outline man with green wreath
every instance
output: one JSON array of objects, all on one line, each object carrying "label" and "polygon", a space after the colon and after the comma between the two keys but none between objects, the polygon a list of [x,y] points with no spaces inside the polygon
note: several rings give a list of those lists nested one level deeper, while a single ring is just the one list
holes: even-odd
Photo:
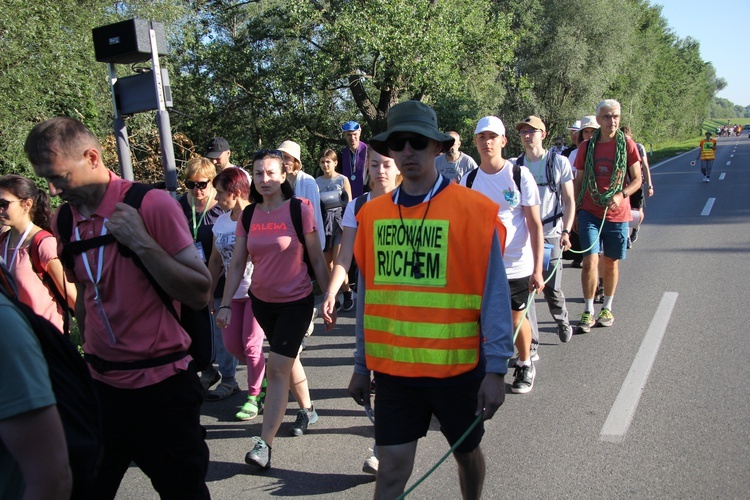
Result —
[{"label": "man with green wreath", "polygon": [[[596,119],[601,128],[596,131],[591,139],[580,144],[574,166],[579,172],[574,181],[574,190],[578,207],[577,216],[581,248],[585,250],[581,278],[585,307],[579,325],[580,332],[587,333],[596,324],[602,327],[610,327],[614,322],[612,303],[619,276],[618,261],[625,259],[629,224],[632,219],[629,196],[641,187],[642,179],[640,158],[636,144],[619,130],[621,115],[621,105],[617,100],[608,99],[598,103]],[[594,299],[598,282],[600,244],[602,245],[604,300],[603,308],[596,319],[594,316]]]}]

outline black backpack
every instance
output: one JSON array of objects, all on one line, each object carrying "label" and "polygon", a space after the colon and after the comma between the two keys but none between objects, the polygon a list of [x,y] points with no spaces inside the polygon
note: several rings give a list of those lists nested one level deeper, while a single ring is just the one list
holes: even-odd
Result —
[{"label": "black backpack", "polygon": [[[75,256],[85,251],[112,243],[116,243],[120,254],[133,260],[136,265],[146,276],[168,310],[177,319],[192,341],[188,351],[179,351],[152,358],[126,362],[116,362],[108,361],[91,354],[85,354],[84,357],[94,369],[101,373],[112,370],[125,370],[149,368],[172,363],[190,354],[193,358],[196,370],[201,371],[213,361],[214,350],[210,311],[207,306],[197,311],[184,304],[181,305],[181,314],[177,315],[172,300],[151,275],[136,254],[109,234],[79,241],[70,241],[73,228],[73,218],[70,206],[66,203],[61,206],[57,218],[57,228],[60,240],[63,244],[61,260],[66,269],[72,269]],[[133,183],[122,201],[139,211],[144,195],[154,187],[139,183]]]},{"label": "black backpack", "polygon": [[[314,269],[311,263],[302,231],[302,221],[301,208],[302,202],[297,196],[290,198],[290,213],[292,222],[299,241],[303,248],[303,259],[306,265],[308,274],[311,280],[316,280]],[[252,203],[244,208],[241,219],[243,227],[248,235],[250,234],[250,227],[256,204]]]},{"label": "black backpack", "polygon": [[54,393],[68,448],[69,461],[73,478],[73,486],[72,499],[85,498],[94,498],[92,491],[93,483],[103,455],[101,411],[97,394],[86,363],[68,337],[62,334],[52,323],[34,313],[32,309],[19,301],[6,278],[4,270],[0,266],[0,290],[27,320],[40,344],[42,353],[47,363],[52,389]]}]

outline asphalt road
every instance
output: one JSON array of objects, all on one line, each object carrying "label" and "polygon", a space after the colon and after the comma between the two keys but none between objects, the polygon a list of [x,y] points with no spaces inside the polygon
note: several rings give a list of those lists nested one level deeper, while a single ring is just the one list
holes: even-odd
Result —
[{"label": "asphalt road", "polygon": [[[621,265],[621,279],[613,305],[615,326],[575,336],[569,344],[560,344],[544,303],[537,304],[542,334],[537,378],[533,391],[526,395],[508,394],[504,405],[487,425],[483,446],[488,461],[484,498],[750,498],[750,350],[745,303],[750,277],[750,142],[746,134],[740,138],[720,138],[711,183],[703,183],[697,166],[689,166],[695,151],[653,167],[654,198],[648,199],[640,237]],[[274,446],[272,470],[260,474],[243,462],[252,435],[259,434],[262,415],[250,424],[233,421],[233,414],[244,399],[240,394],[222,402],[203,404],[203,420],[212,457],[207,479],[214,499],[285,497],[355,499],[372,497],[375,480],[359,471],[372,443],[372,428],[363,411],[346,396],[354,349],[353,313],[345,313],[335,330],[326,334],[319,323],[302,356],[320,419],[305,437],[287,437],[296,408],[292,401]],[[451,457],[409,495],[409,499],[460,498],[455,466]],[[449,448],[435,426],[420,443],[410,485],[429,470]],[[124,479],[117,499],[157,499],[147,478],[133,465]],[[563,284],[572,318],[582,313],[579,270],[566,267]],[[244,369],[237,374],[243,388]]]}]

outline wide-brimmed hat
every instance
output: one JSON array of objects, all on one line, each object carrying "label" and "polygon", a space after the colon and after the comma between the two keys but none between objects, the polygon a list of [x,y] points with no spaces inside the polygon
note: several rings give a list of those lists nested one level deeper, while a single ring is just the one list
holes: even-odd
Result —
[{"label": "wide-brimmed hat", "polygon": [[481,118],[478,122],[474,132],[474,135],[484,132],[492,132],[500,136],[505,136],[506,132],[505,127],[501,119],[495,116],[488,116]]},{"label": "wide-brimmed hat", "polygon": [[568,130],[572,131],[576,131],[580,130],[581,126],[581,120],[576,120],[572,125],[568,127]]},{"label": "wide-brimmed hat", "polygon": [[206,152],[205,157],[210,158],[219,158],[224,151],[230,150],[229,144],[227,140],[221,137],[215,137],[210,140],[206,147]]},{"label": "wide-brimmed hat", "polygon": [[589,116],[585,116],[581,119],[579,131],[587,128],[599,129],[601,127],[596,120],[596,117],[592,115],[587,115]]},{"label": "wide-brimmed hat", "polygon": [[546,127],[540,118],[532,115],[524,119],[523,121],[516,123],[515,128],[518,132],[524,126],[529,126],[537,130],[542,130],[540,131],[546,132]]},{"label": "wide-brimmed hat", "polygon": [[282,142],[277,149],[292,156],[294,158],[301,163],[301,148],[299,144],[291,140],[287,140]]},{"label": "wide-brimmed hat", "polygon": [[436,113],[432,108],[419,101],[410,100],[394,105],[389,111],[387,117],[387,131],[372,137],[369,145],[380,154],[387,156],[389,152],[386,142],[393,133],[402,132],[410,132],[424,136],[442,143],[443,150],[449,150],[455,140],[452,136],[439,131]]}]

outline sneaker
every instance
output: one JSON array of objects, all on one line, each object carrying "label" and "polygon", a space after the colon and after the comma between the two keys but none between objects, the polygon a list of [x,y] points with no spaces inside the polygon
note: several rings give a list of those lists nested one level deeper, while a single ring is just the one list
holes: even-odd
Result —
[{"label": "sneaker", "polygon": [[218,383],[221,378],[220,373],[212,367],[211,370],[204,370],[201,374],[200,378],[200,382],[205,392],[208,392],[210,388],[217,383]]},{"label": "sneaker", "polygon": [[303,338],[300,343],[300,345],[298,349],[298,356],[306,347],[306,342],[304,338]]},{"label": "sneaker", "polygon": [[250,465],[254,465],[262,470],[268,470],[271,466],[271,449],[260,437],[256,436],[252,438],[254,444],[253,449],[246,454],[245,458],[245,462]]},{"label": "sneaker", "polygon": [[614,321],[614,317],[610,310],[606,308],[603,308],[598,316],[597,321],[597,325],[601,327],[608,327],[613,325]]},{"label": "sneaker", "polygon": [[582,268],[582,262],[577,260],[573,260],[571,263],[571,268],[575,268],[580,269]]},{"label": "sneaker", "polygon": [[342,310],[342,305],[340,301],[336,300],[335,303],[335,308],[336,312],[338,312]]},{"label": "sneaker", "polygon": [[636,242],[638,238],[639,228],[634,228],[631,232],[630,239],[632,243]]},{"label": "sneaker", "polygon": [[571,340],[573,334],[573,330],[570,324],[568,322],[558,325],[558,335],[561,342],[565,343]]},{"label": "sneaker", "polygon": [[296,419],[291,429],[290,434],[292,436],[300,436],[306,433],[308,426],[318,422],[318,415],[313,406],[312,405],[311,410],[301,409],[298,411]]},{"label": "sneaker", "polygon": [[539,359],[538,348],[539,344],[536,342],[532,342],[530,348],[530,358],[532,362],[534,361],[538,361]]},{"label": "sneaker", "polygon": [[247,400],[241,408],[236,414],[236,419],[242,421],[248,421],[253,419],[257,417],[261,409],[261,406],[258,400],[258,396],[248,396]]},{"label": "sneaker", "polygon": [[710,180],[708,176],[704,176],[703,182],[705,183],[709,183],[710,181]]},{"label": "sneaker", "polygon": [[516,366],[514,374],[514,381],[511,387],[511,392],[518,394],[524,394],[529,392],[532,390],[535,377],[535,368],[532,362],[532,366]]},{"label": "sneaker", "polygon": [[343,292],[343,298],[344,298],[342,307],[343,311],[347,312],[352,310],[354,307],[353,297],[353,293],[350,291],[348,292]]},{"label": "sneaker", "polygon": [[379,462],[378,458],[373,455],[367,458],[362,467],[362,472],[367,474],[376,475],[378,470]]},{"label": "sneaker", "polygon": [[309,326],[305,333],[305,337],[307,337],[311,336],[314,330],[314,322],[315,320],[318,316],[319,312],[316,306],[315,308],[314,306],[313,311],[312,318],[310,322]]},{"label": "sneaker", "polygon": [[593,316],[590,312],[586,311],[581,315],[580,323],[579,321],[578,328],[584,333],[589,333],[592,327],[596,322]]},{"label": "sneaker", "polygon": [[631,249],[632,247],[632,240],[629,236],[627,239],[626,246],[627,249]]}]

